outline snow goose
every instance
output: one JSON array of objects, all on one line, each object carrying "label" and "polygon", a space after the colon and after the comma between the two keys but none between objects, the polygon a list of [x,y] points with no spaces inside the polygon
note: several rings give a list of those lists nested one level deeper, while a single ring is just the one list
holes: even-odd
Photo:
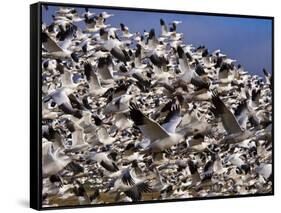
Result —
[{"label": "snow goose", "polygon": [[[107,88],[102,87],[98,76],[96,72],[94,72],[94,71],[91,64],[87,62],[85,63],[84,64],[84,72],[89,85],[89,90],[90,94],[96,96],[100,96],[104,94],[107,90]],[[106,68],[104,67],[102,72],[106,71]]]},{"label": "snow goose", "polygon": [[68,88],[59,88],[43,98],[43,101],[47,101],[51,99],[55,102],[60,109],[67,114],[71,114],[75,116],[76,117],[81,118],[82,116],[80,110],[76,109],[74,109],[71,103],[69,96],[73,91],[72,89]]},{"label": "snow goose", "polygon": [[[253,128],[249,129],[242,129],[234,114],[228,109],[219,97],[217,93],[215,91],[212,100],[213,105],[214,104],[215,108],[212,108],[212,110],[215,114],[216,115],[220,117],[224,128],[226,130],[227,134],[221,141],[221,143],[227,143],[232,144],[239,143],[253,136],[254,129]],[[241,114],[239,119],[243,122],[244,122],[248,115],[242,114]]]},{"label": "snow goose", "polygon": [[68,50],[69,49],[64,49],[57,44],[58,43],[51,38],[50,38],[46,32],[42,32],[41,36],[43,47],[49,52],[43,52],[43,57],[51,57],[59,59],[71,59],[76,62],[79,60],[77,54]]},{"label": "snow goose", "polygon": [[71,132],[71,146],[65,150],[68,152],[80,152],[86,150],[89,146],[89,144],[85,142],[85,138],[84,129],[75,122],[71,121],[72,120],[68,120],[66,121],[66,125],[67,129]]},{"label": "snow goose", "polygon": [[114,98],[113,99],[110,103],[108,103],[104,111],[106,113],[123,113],[128,111],[129,110],[129,106],[131,99],[132,101],[133,95],[129,94],[125,94]]},{"label": "snow goose", "polygon": [[53,144],[52,142],[47,142],[49,141],[42,143],[42,176],[44,177],[48,177],[56,174],[65,168],[71,161],[71,159],[67,156],[64,153],[62,149],[58,148],[59,149],[54,149]]},{"label": "snow goose", "polygon": [[114,174],[115,177],[109,185],[108,191],[109,189],[111,192],[117,192],[116,200],[117,199],[118,199],[122,192],[133,201],[140,201],[142,198],[142,194],[145,193],[151,192],[151,187],[148,181],[147,181],[140,177],[140,172],[136,161],[132,161],[132,166],[129,166],[125,168],[116,174]]},{"label": "snow goose", "polygon": [[116,164],[110,157],[109,153],[105,152],[89,152],[88,157],[89,159],[94,161],[98,163],[105,169],[110,172],[115,172],[119,170],[118,166]]},{"label": "snow goose", "polygon": [[271,178],[272,178],[272,164],[268,163],[260,163],[256,168],[256,172],[260,175],[265,179],[267,180]]},{"label": "snow goose", "polygon": [[179,58],[179,67],[183,74],[182,75],[180,78],[187,83],[190,83],[198,87],[203,88],[209,88],[209,83],[206,82],[201,79],[195,71],[191,69],[187,59],[186,55],[183,50],[181,46],[178,46],[177,49],[178,54]]},{"label": "snow goose", "polygon": [[125,38],[130,38],[135,35],[129,32],[129,28],[122,23],[120,23],[120,27],[122,32],[122,36]]},{"label": "snow goose", "polygon": [[172,36],[170,35],[174,32],[169,32],[168,28],[163,19],[160,19],[161,30],[161,34],[163,37],[167,37]]},{"label": "snow goose", "polygon": [[[171,110],[171,114],[168,116],[169,118],[167,123],[164,124],[165,128],[159,124],[155,121],[149,118],[142,113],[135,104],[132,103],[130,106],[130,116],[131,118],[134,122],[137,127],[141,130],[145,137],[149,138],[151,143],[146,151],[151,152],[160,152],[171,147],[172,146],[178,144],[184,137],[180,134],[175,132],[176,127],[179,122],[179,116],[178,110],[179,112],[179,107],[172,108]],[[166,129],[170,130],[172,132],[168,132]]]}]

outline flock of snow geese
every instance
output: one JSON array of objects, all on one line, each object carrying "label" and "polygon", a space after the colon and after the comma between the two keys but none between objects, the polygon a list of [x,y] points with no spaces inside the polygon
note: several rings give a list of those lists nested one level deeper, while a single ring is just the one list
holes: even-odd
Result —
[{"label": "flock of snow geese", "polygon": [[[204,46],[195,47],[190,44],[184,44],[183,34],[176,31],[181,21],[166,22],[160,17],[159,27],[162,33],[157,36],[154,29],[142,32],[131,32],[124,22],[117,26],[112,26],[107,22],[115,16],[106,12],[96,14],[94,10],[86,8],[84,14],[79,14],[75,8],[58,8],[50,25],[42,23],[41,39],[42,43],[42,180],[43,184],[42,195],[44,207],[145,201],[143,200],[156,200],[263,194],[272,193],[272,75],[264,69],[264,76],[252,75],[219,50],[211,52]],[[77,27],[84,22],[86,28]]]}]

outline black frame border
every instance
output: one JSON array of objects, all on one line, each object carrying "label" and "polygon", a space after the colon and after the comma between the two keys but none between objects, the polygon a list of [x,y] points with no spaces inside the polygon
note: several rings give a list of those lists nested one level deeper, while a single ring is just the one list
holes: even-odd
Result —
[{"label": "black frame border", "polygon": [[[66,209],[92,207],[102,207],[117,206],[141,204],[164,203],[172,202],[195,201],[219,199],[238,198],[272,196],[275,194],[275,180],[274,145],[275,141],[274,128],[274,83],[275,79],[274,74],[274,16],[265,16],[234,14],[187,11],[175,10],[157,9],[125,7],[101,5],[77,4],[71,3],[39,2],[30,5],[30,208],[38,210],[45,210]],[[72,7],[78,8],[83,7],[102,9],[133,11],[153,12],[158,13],[165,13],[184,14],[229,17],[261,19],[271,20],[272,30],[271,35],[272,33],[272,79],[273,77],[272,86],[272,193],[267,193],[226,196],[221,196],[193,198],[172,199],[162,200],[156,200],[132,202],[123,202],[103,204],[72,205],[68,206],[48,207],[42,207],[42,162],[41,158],[42,154],[41,145],[42,139],[41,134],[42,108],[41,104],[42,94],[41,88],[42,84],[41,80],[42,68],[42,59],[41,55],[42,51],[41,38],[42,8],[43,5],[51,6]]]}]

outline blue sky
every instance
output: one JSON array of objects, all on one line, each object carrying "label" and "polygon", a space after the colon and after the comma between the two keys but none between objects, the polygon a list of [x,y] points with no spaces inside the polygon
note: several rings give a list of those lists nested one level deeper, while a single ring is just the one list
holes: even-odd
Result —
[{"label": "blue sky", "polygon": [[[174,20],[181,20],[183,23],[179,25],[177,31],[184,33],[184,42],[195,46],[204,45],[211,51],[219,49],[225,54],[227,54],[230,58],[235,59],[247,70],[251,73],[254,74],[262,75],[262,69],[265,68],[271,72],[272,62],[272,21],[267,19],[240,18],[234,17],[208,16],[204,15],[182,14],[154,12],[100,9],[90,8],[91,12],[99,13],[103,11],[114,14],[114,17],[110,18],[105,22],[119,28],[120,22],[128,26],[131,32],[143,32],[144,30],[148,31],[154,27],[158,36],[160,32],[160,17],[168,24]],[[49,11],[42,9],[42,21],[48,24],[52,21],[52,16],[58,8],[57,6],[49,6]],[[84,8],[77,8],[79,14],[85,12]],[[82,28],[85,27],[83,21],[77,25]]]}]

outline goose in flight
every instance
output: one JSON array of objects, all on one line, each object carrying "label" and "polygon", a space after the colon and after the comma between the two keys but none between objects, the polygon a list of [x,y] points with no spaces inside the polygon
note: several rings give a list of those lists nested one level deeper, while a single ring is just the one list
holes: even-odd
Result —
[{"label": "goose in flight", "polygon": [[265,179],[267,180],[271,178],[272,178],[272,164],[268,163],[260,163],[256,168],[256,172],[260,175]]},{"label": "goose in flight", "polygon": [[86,150],[89,146],[89,144],[85,142],[85,138],[84,129],[77,123],[70,120],[68,120],[66,121],[66,125],[67,129],[71,132],[71,146],[65,150],[68,152],[77,152]]},{"label": "goose in flight", "polygon": [[56,14],[59,14],[64,15],[70,13],[77,13],[76,9],[72,8],[60,7],[59,10],[56,11]]},{"label": "goose in flight", "polygon": [[125,38],[130,38],[135,35],[129,32],[129,28],[122,23],[120,23],[121,30],[122,32],[122,36]]},{"label": "goose in flight", "polygon": [[263,72],[266,80],[266,84],[270,86],[271,89],[272,87],[272,75],[265,69],[263,69]]},{"label": "goose in flight", "polygon": [[105,19],[107,19],[114,16],[114,14],[106,13],[108,12],[104,11],[99,15],[101,16]]},{"label": "goose in flight", "polygon": [[155,29],[151,29],[148,35],[147,39],[146,46],[148,50],[154,50],[157,46],[159,43],[159,42],[157,38],[155,33]]},{"label": "goose in flight", "polygon": [[113,98],[111,102],[107,104],[107,105],[104,111],[106,112],[104,113],[123,113],[128,111],[129,110],[129,106],[131,99],[132,101],[133,95],[129,94],[126,94]]},{"label": "goose in flight", "polygon": [[130,116],[132,120],[133,120],[135,124],[148,139],[150,139],[150,144],[147,151],[152,152],[160,152],[171,147],[172,146],[178,144],[184,137],[180,134],[175,131],[177,126],[180,121],[179,112],[180,108],[177,106],[172,107],[170,114],[167,115],[166,122],[162,126],[155,121],[144,115],[138,108],[135,104],[131,103],[130,108]]},{"label": "goose in flight", "polygon": [[97,16],[95,16],[96,23],[97,27],[101,28],[99,29],[104,28],[110,27],[110,24],[105,24],[106,20],[106,19],[103,15],[102,13]]},{"label": "goose in flight", "polygon": [[113,174],[114,179],[109,183],[108,189],[112,192],[117,192],[117,198],[119,197],[121,192],[122,192],[133,201],[140,201],[142,198],[142,194],[151,192],[151,187],[148,181],[144,180],[141,176],[142,174],[138,166],[136,161],[133,161],[131,166],[129,166],[120,171],[115,174]]},{"label": "goose in flight", "polygon": [[[89,111],[83,110],[82,114],[83,116],[82,118],[77,121],[77,123],[83,130],[85,134],[90,134],[94,131],[95,131],[97,127],[99,124],[99,118],[91,113],[91,108],[87,108],[89,109]],[[92,122],[92,118],[94,118],[94,123]]]},{"label": "goose in flight", "polygon": [[[244,129],[240,126],[238,121],[234,114],[232,113],[220,98],[217,92],[218,91],[213,91],[212,102],[214,106],[214,107],[211,108],[211,110],[215,115],[220,117],[224,128],[227,133],[227,136],[220,142],[225,143],[239,143],[244,140],[252,136],[254,131],[250,130]],[[247,119],[248,114],[241,114],[240,119],[239,117],[240,121],[242,118],[242,122],[243,124],[243,120]]]},{"label": "goose in flight", "polygon": [[119,113],[115,115],[113,119],[113,124],[115,124],[111,127],[114,129],[116,129],[116,131],[122,131],[128,128],[131,128],[133,126],[133,122],[128,118],[127,114],[123,113]]},{"label": "goose in flight", "polygon": [[232,112],[226,107],[224,103],[220,98],[217,92],[215,91],[213,91],[212,102],[214,106],[214,108],[212,108],[212,110],[215,114],[220,116],[222,120],[222,123],[227,133],[230,134],[242,133],[243,131],[238,122],[236,118]]},{"label": "goose in flight", "polygon": [[[89,62],[85,62],[87,63],[84,63],[84,72],[89,85],[89,90],[90,94],[96,96],[100,96],[104,94],[107,90],[107,88],[102,87],[99,77],[95,71],[94,73],[94,71],[91,64]],[[106,67],[101,68],[101,64],[99,68],[103,70],[99,72],[103,72],[104,75],[105,73],[107,70],[110,72]]]},{"label": "goose in flight", "polygon": [[207,180],[211,180],[214,173],[214,168],[215,158],[216,160],[214,153],[213,155],[212,153],[210,158],[206,163],[203,168],[203,172],[201,180],[203,182]]},{"label": "goose in flight", "polygon": [[126,62],[130,61],[130,58],[127,52],[123,46],[123,44],[117,39],[111,37],[106,41],[105,46],[105,48],[110,52],[112,56],[121,61],[125,63],[126,65]]},{"label": "goose in flight", "polygon": [[56,149],[55,150],[52,142],[47,141],[42,144],[42,176],[44,177],[48,177],[52,175],[55,175],[65,168],[71,161],[71,159],[67,156],[64,154],[63,150],[59,148]]},{"label": "goose in flight", "polygon": [[189,159],[187,162],[187,163],[189,170],[189,171],[191,175],[191,181],[189,187],[197,186],[201,181],[200,175],[198,171],[198,165],[196,161]]},{"label": "goose in flight", "polygon": [[183,33],[178,33],[176,32],[177,28],[177,26],[179,23],[177,25],[177,22],[172,22],[174,23],[171,23],[170,31],[171,35],[170,38],[173,43],[177,43],[179,44],[183,43],[181,41],[183,37]]},{"label": "goose in flight", "polygon": [[196,70],[192,70],[188,62],[187,56],[181,46],[179,46],[177,47],[177,51],[179,58],[179,67],[182,73],[183,73],[181,77],[180,78],[187,83],[190,83],[197,87],[201,88],[205,88],[208,89],[209,87],[209,83],[205,81],[203,81],[200,77],[195,71]]},{"label": "goose in flight", "polygon": [[93,16],[92,18],[90,17],[86,14],[84,15],[85,19],[84,21],[86,25],[86,29],[85,32],[96,32],[101,29],[99,27],[98,28],[96,24],[96,20]]},{"label": "goose in flight", "polygon": [[81,110],[75,109],[73,107],[69,96],[73,91],[73,90],[69,88],[60,88],[56,90],[43,98],[44,103],[45,102],[50,100],[51,98],[61,110],[67,114],[71,114],[76,117],[81,119],[82,115],[80,111]]},{"label": "goose in flight", "polygon": [[115,172],[119,170],[118,166],[116,164],[110,157],[109,153],[105,152],[89,152],[88,157],[89,159],[94,161],[98,163],[105,169],[110,172]]},{"label": "goose in flight", "polygon": [[46,32],[42,32],[41,34],[41,38],[43,47],[47,50],[47,52],[43,52],[43,57],[49,57],[57,59],[71,59],[76,62],[80,61],[76,53],[64,48],[63,47],[58,45],[58,44],[54,39],[49,37],[49,36]]},{"label": "goose in flight", "polygon": [[[130,164],[129,166],[125,167],[118,171],[112,174],[111,177],[115,177],[113,180],[114,182],[118,181],[117,182],[130,186],[132,186],[137,183],[136,182],[140,181],[141,175],[142,177],[142,172],[140,168],[139,167],[137,160],[133,160]],[[111,184],[113,184],[112,182]]]},{"label": "goose in flight", "polygon": [[251,168],[250,167],[249,162],[247,162],[247,156],[243,155],[245,154],[238,153],[234,153],[230,155],[226,157],[225,157],[223,161],[227,164],[230,164],[236,167],[236,173],[241,173],[243,172],[247,174],[248,173],[249,173]]},{"label": "goose in flight", "polygon": [[73,76],[75,73],[70,69],[69,69],[65,66],[59,63],[58,62],[57,68],[61,74],[61,87],[68,88],[73,88],[73,89],[77,88],[80,84],[81,83],[75,83],[73,80]]},{"label": "goose in flight", "polygon": [[[101,78],[101,80],[103,80],[107,82],[111,82],[114,78],[114,67],[113,63],[112,58],[109,54],[107,57],[102,57],[98,59],[97,73],[98,73]],[[88,68],[90,68],[89,66]]]},{"label": "goose in flight", "polygon": [[47,119],[53,120],[58,118],[62,113],[60,112],[55,112],[49,109],[51,108],[48,107],[49,103],[48,102],[46,103],[42,103],[42,119],[45,120],[43,119],[49,120]]},{"label": "goose in flight", "polygon": [[161,31],[161,35],[165,37],[167,37],[171,36],[173,32],[169,32],[168,28],[163,19],[160,19]]},{"label": "goose in flight", "polygon": [[107,130],[104,126],[100,126],[96,131],[97,136],[98,138],[98,142],[104,145],[110,145],[116,140],[115,138],[110,136]]},{"label": "goose in flight", "polygon": [[[116,187],[112,189],[113,192],[116,191],[120,193],[122,192],[134,202],[143,200],[142,199],[143,192],[144,193],[149,193],[151,192],[151,188],[149,184],[145,181],[141,181],[131,186],[130,186],[123,184],[122,185],[117,182],[116,183]],[[118,195],[117,198],[118,200]]]},{"label": "goose in flight", "polygon": [[82,14],[83,18],[86,14],[87,17],[91,17],[95,15],[95,13],[90,11],[89,8],[85,7],[85,12]]}]

